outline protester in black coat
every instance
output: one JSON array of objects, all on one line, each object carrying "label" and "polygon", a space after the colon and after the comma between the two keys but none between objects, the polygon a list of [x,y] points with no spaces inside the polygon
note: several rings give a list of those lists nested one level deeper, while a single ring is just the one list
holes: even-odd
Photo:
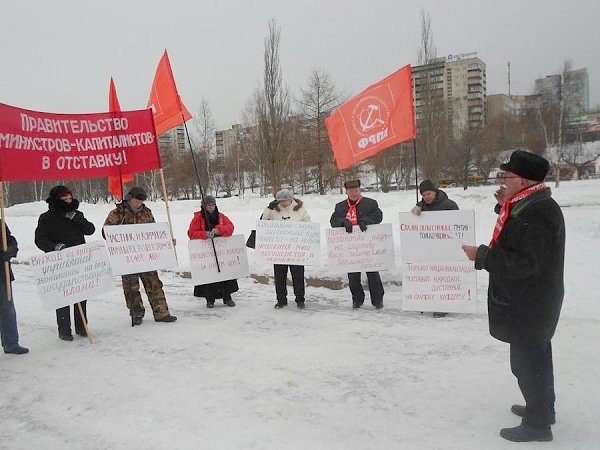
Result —
[{"label": "protester in black coat", "polygon": [[[35,233],[35,243],[43,252],[51,252],[85,243],[85,235],[92,235],[95,231],[95,226],[85,218],[83,213],[78,210],[79,202],[67,187],[60,185],[52,188],[46,201],[48,205],[48,211],[40,215]],[[59,338],[69,341],[73,340],[71,330],[70,307],[67,306],[56,310]],[[81,315],[78,307],[74,307],[75,328],[77,334],[85,336],[86,334]],[[86,308],[86,301],[81,301],[81,306],[87,321]]]},{"label": "protester in black coat", "polygon": [[554,423],[554,385],[551,341],[558,323],[564,295],[563,275],[564,271],[565,233],[564,218],[559,206],[551,197],[551,190],[542,183],[549,169],[549,163],[540,156],[518,150],[512,154],[509,162],[500,166],[504,172],[505,185],[496,192],[498,219],[490,245],[468,246],[463,247],[468,257],[475,262],[475,268],[489,271],[488,308],[490,333],[494,337],[510,344],[511,369],[517,380],[527,405],[513,405],[512,412],[524,418],[520,426],[501,430],[502,437],[512,441],[544,441],[553,440],[550,425]]},{"label": "protester in black coat", "polygon": [[[454,201],[450,200],[445,192],[437,188],[431,180],[425,180],[420,183],[419,188],[422,198],[411,211],[414,214],[418,216],[423,212],[458,210],[458,206]],[[433,312],[433,318],[439,318],[447,316],[447,313],[441,312]]]},{"label": "protester in black coat", "polygon": [[[376,200],[370,198],[362,197],[360,189],[360,180],[352,180],[345,183],[348,198],[345,200],[336,204],[334,211],[330,219],[330,224],[333,228],[338,227],[344,227],[348,233],[353,233],[353,225],[358,225],[361,231],[366,231],[367,226],[381,223],[383,218],[382,212]],[[383,308],[383,301],[384,291],[379,272],[367,272],[367,277],[371,299],[371,303],[378,309]],[[352,296],[353,308],[358,309],[364,304],[365,295],[361,281],[361,272],[348,273],[349,285]]]},{"label": "protester in black coat", "polygon": [[419,190],[422,196],[422,198],[411,211],[418,216],[423,211],[434,211],[459,210],[458,206],[454,201],[450,200],[445,192],[437,188],[431,180],[425,180],[419,184]]}]

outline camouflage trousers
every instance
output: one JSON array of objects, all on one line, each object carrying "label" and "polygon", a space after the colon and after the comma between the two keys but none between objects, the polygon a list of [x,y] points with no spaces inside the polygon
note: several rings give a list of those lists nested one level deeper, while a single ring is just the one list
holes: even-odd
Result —
[{"label": "camouflage trousers", "polygon": [[141,279],[150,304],[152,309],[155,320],[160,319],[169,315],[169,311],[165,296],[163,289],[163,284],[159,278],[157,271],[152,271],[136,274],[131,274],[122,276],[122,284],[127,306],[132,317],[143,317],[145,313],[145,309],[141,297],[139,280]]}]

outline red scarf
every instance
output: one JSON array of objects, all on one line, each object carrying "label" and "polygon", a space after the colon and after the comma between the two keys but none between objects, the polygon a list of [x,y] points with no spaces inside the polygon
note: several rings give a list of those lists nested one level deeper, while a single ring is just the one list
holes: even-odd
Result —
[{"label": "red scarf", "polygon": [[496,245],[503,229],[512,209],[515,204],[533,194],[546,188],[545,183],[539,183],[523,190],[517,193],[511,198],[504,202],[498,215],[497,221],[493,233],[493,237],[488,247],[492,248]]},{"label": "red scarf", "polygon": [[360,202],[363,198],[362,196],[353,204],[352,205],[349,198],[347,199],[348,209],[346,216],[346,220],[347,218],[352,224],[353,225],[358,225],[358,220],[357,207]]}]

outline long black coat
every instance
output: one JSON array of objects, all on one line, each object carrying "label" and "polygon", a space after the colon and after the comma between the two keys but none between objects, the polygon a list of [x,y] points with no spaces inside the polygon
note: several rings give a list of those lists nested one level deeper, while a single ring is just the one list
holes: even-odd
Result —
[{"label": "long black coat", "polygon": [[[359,223],[366,225],[380,224],[384,218],[382,212],[378,205],[377,201],[370,198],[365,197],[358,203],[357,210],[357,214]],[[345,200],[336,204],[334,211],[330,219],[330,223],[331,227],[343,227],[349,207],[346,199]]]},{"label": "long black coat", "polygon": [[95,226],[84,217],[79,211],[75,221],[68,219],[65,215],[70,211],[78,210],[79,202],[75,198],[70,205],[58,199],[50,202],[48,211],[40,215],[35,233],[35,243],[42,251],[47,252],[54,251],[57,244],[63,243],[67,248],[85,243],[85,235],[92,235],[95,231]]},{"label": "long black coat", "polygon": [[[7,225],[5,225],[6,234],[7,238],[7,249],[6,253],[13,258],[17,256],[18,250],[18,246],[17,242],[15,238],[11,233]],[[3,261],[0,261],[0,288],[5,289],[6,284],[5,265]],[[14,277],[11,266],[10,261],[8,265],[9,266],[10,280],[13,281]],[[1,245],[0,249],[2,249]]]},{"label": "long black coat", "polygon": [[423,199],[416,204],[421,208],[422,211],[436,211],[455,210],[459,210],[458,205],[454,201],[450,200],[445,192],[439,189],[438,189],[434,200],[431,204],[427,204]]},{"label": "long black coat", "polygon": [[558,205],[551,197],[551,190],[547,188],[533,194],[514,205],[496,244],[493,248],[483,245],[479,247],[475,262],[475,268],[489,271],[488,308],[490,334],[503,342],[533,343],[545,343],[550,341],[554,334],[561,310],[564,293],[563,275],[564,271],[565,229],[563,214]]}]

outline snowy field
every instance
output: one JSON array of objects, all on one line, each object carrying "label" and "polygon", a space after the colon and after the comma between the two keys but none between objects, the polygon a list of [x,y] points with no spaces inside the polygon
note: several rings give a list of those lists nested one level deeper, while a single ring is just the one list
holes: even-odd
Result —
[{"label": "snowy field", "polygon": [[[478,274],[478,314],[433,319],[429,314],[403,312],[399,269],[382,274],[386,286],[385,309],[376,312],[370,305],[353,311],[348,289],[307,288],[306,310],[274,310],[274,286],[257,283],[251,278],[241,280],[235,309],[219,305],[210,311],[191,295],[191,281],[170,270],[161,274],[171,312],[180,318],[175,324],[154,323],[148,310],[143,326],[131,328],[119,280],[115,278],[115,289],[87,303],[93,343],[77,336],[73,343],[58,340],[54,315],[42,310],[28,265],[16,263],[14,289],[22,343],[32,351],[26,356],[0,355],[0,449],[481,449],[536,448],[559,449],[600,449],[600,429],[598,425],[600,389],[595,378],[600,372],[600,282],[597,259],[600,252],[600,180],[563,183],[553,194],[563,209],[567,225],[566,298],[554,345],[557,422],[552,443],[518,445],[500,439],[498,429],[520,423],[509,411],[511,404],[523,402],[515,380],[509,370],[508,347],[488,335],[485,298],[487,276]],[[491,187],[446,190],[462,209],[476,210],[477,243],[488,243],[495,220]],[[38,251],[33,244],[33,232],[46,204],[41,202],[7,208],[7,221],[21,248],[17,262],[24,263]],[[218,208],[233,220],[237,233],[248,234],[268,199],[219,199]],[[172,202],[180,272],[189,270],[186,230],[199,201]],[[414,191],[370,195],[379,201],[385,221],[398,225],[398,211],[409,211],[415,200]],[[343,196],[303,197],[313,221],[320,222],[324,233],[335,202],[342,200]],[[81,209],[99,228],[112,206],[83,204]],[[332,267],[307,268],[307,276],[335,279],[346,279]],[[165,206],[160,203],[149,203],[158,220],[166,220]],[[252,273],[268,274],[271,268],[254,265],[252,250],[248,251]],[[398,235],[395,236],[396,260],[400,268]]]}]

